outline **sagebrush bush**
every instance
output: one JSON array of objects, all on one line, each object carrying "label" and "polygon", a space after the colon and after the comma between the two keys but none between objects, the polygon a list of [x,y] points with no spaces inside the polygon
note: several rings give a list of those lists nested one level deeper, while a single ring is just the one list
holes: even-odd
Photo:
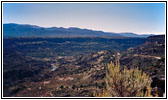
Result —
[{"label": "sagebrush bush", "polygon": [[95,94],[95,96],[108,97],[151,97],[151,84],[150,77],[139,69],[137,68],[133,68],[127,69],[126,67],[121,70],[119,61],[117,61],[116,64],[115,64],[111,62],[107,67],[105,80],[106,86],[101,93]]}]

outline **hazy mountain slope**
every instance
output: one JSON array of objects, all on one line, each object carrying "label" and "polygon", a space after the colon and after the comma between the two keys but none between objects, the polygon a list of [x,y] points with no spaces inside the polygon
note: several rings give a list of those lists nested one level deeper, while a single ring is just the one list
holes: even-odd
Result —
[{"label": "hazy mountain slope", "polygon": [[61,28],[54,27],[46,28],[33,25],[23,24],[19,24],[12,23],[8,24],[3,24],[3,36],[6,37],[147,37],[150,35],[138,35],[134,33],[116,33],[108,32],[98,31],[86,29],[74,28],[76,27],[65,28],[59,27]]},{"label": "hazy mountain slope", "polygon": [[121,35],[127,37],[148,37],[154,35],[152,34],[146,34],[140,35],[133,33],[118,33]]},{"label": "hazy mountain slope", "polygon": [[3,33],[4,37],[58,37],[56,36],[61,37],[67,37],[67,36],[71,37],[75,37],[82,36],[80,37],[93,36],[99,37],[104,36],[110,36],[119,37],[123,37],[122,35],[113,33],[109,33],[100,31],[95,31],[86,29],[74,28],[56,28],[58,27],[45,28],[32,25],[28,25],[14,24],[3,24]]}]

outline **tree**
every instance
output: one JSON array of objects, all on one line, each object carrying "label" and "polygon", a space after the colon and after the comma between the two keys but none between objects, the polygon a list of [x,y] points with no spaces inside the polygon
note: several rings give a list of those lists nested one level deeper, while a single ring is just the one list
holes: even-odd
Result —
[{"label": "tree", "polygon": [[72,89],[75,89],[76,87],[76,85],[74,85],[73,84]]},{"label": "tree", "polygon": [[95,85],[97,89],[98,86],[98,83],[96,81]]},{"label": "tree", "polygon": [[64,86],[62,85],[59,87],[62,89],[64,89]]}]

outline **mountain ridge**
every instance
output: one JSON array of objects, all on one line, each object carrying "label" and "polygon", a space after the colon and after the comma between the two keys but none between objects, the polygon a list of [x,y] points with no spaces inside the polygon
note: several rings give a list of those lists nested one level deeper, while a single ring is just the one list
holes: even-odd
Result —
[{"label": "mountain ridge", "polygon": [[95,30],[87,29],[83,29],[75,27],[64,28],[62,27],[41,27],[36,25],[22,24],[10,23],[6,23],[8,24],[3,24],[3,33],[4,37],[140,37],[145,38],[149,36],[151,36],[151,34],[149,35],[140,35],[133,33],[129,32],[125,33],[118,33],[110,32],[106,32]]}]

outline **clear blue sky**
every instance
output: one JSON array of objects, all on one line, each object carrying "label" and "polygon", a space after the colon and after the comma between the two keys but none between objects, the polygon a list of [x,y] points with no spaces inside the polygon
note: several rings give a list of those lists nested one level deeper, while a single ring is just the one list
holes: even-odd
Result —
[{"label": "clear blue sky", "polygon": [[71,27],[88,28],[86,29],[101,30],[107,32],[132,32],[140,34],[164,34],[165,32],[165,4],[163,3],[3,3],[3,23],[8,23],[29,24],[36,25],[46,27],[64,27],[66,28]]}]

